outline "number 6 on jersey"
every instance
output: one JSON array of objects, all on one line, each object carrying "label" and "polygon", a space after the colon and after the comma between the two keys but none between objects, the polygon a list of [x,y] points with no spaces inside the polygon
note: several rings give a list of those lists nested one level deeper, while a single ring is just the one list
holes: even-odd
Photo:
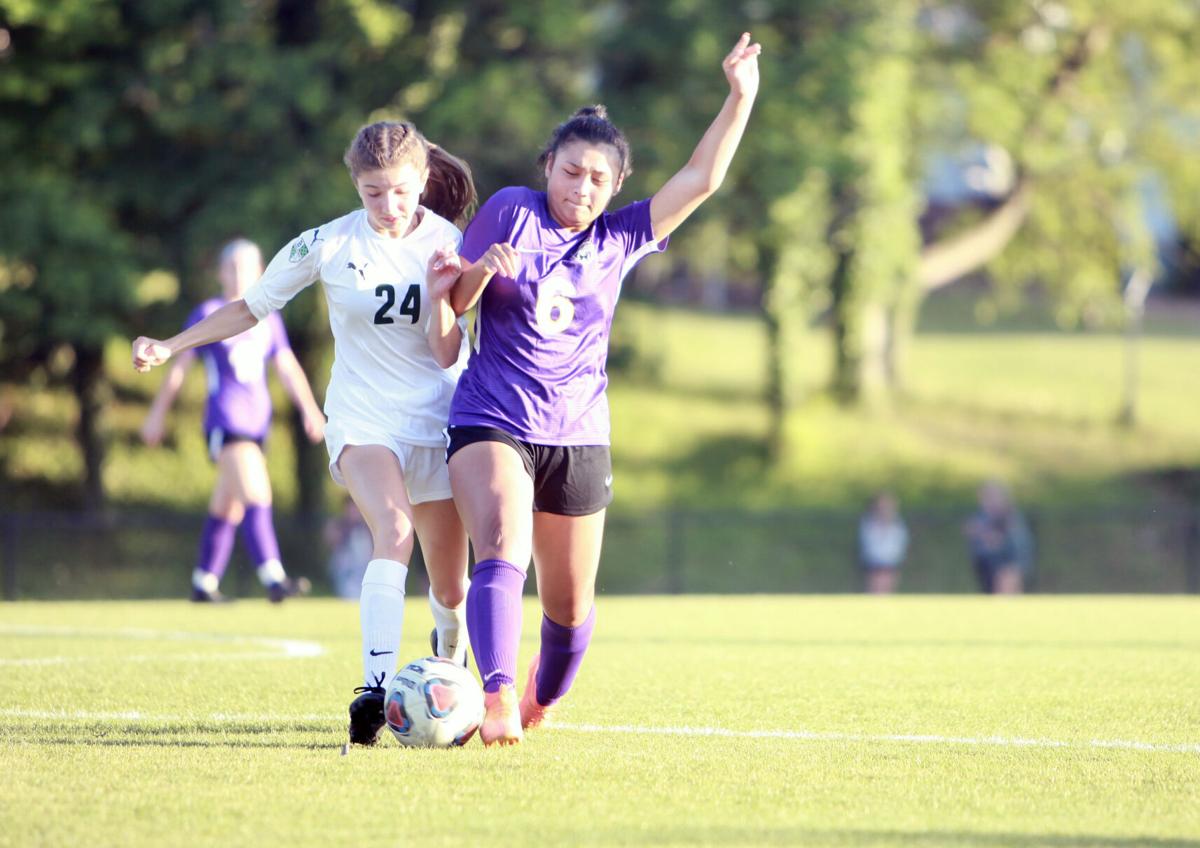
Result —
[{"label": "number 6 on jersey", "polygon": [[558,278],[549,280],[540,285],[535,311],[537,330],[544,336],[555,335],[565,330],[574,318],[574,305],[571,299],[576,293],[575,287],[565,279]]}]

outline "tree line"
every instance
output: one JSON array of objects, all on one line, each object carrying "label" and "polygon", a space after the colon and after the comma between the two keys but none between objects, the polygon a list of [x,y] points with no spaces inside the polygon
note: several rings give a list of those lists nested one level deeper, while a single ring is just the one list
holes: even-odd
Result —
[{"label": "tree line", "polygon": [[[762,87],[755,115],[719,202],[705,205],[662,260],[692,278],[737,277],[757,287],[770,344],[768,381],[774,452],[786,452],[786,421],[796,408],[795,344],[819,315],[828,322],[834,353],[828,387],[845,403],[884,403],[905,385],[905,351],[928,293],[985,267],[1002,294],[1039,284],[1066,324],[1090,315],[1121,317],[1123,281],[1156,272],[1156,255],[1141,204],[1146,180],[1160,181],[1182,240],[1200,244],[1200,89],[1193,81],[1200,9],[1185,0],[1115,4],[1098,0],[761,0],[735,7],[713,0],[664,4],[535,0],[505,3],[350,0],[3,0],[0,14],[0,379],[18,383],[57,358],[78,401],[86,505],[103,506],[104,408],[111,391],[102,364],[106,341],[176,326],[189,306],[211,293],[212,254],[225,239],[243,234],[272,251],[302,229],[346,212],[357,202],[339,159],[360,124],[381,117],[410,118],[434,141],[471,163],[482,195],[511,183],[535,183],[534,158],[551,129],[583,103],[604,102],[632,141],[635,171],[618,201],[644,196],[682,164],[723,97],[719,60],[743,28],[764,44]],[[969,145],[1000,152],[1007,178],[984,201],[964,204],[922,230],[928,157]],[[310,290],[285,316],[300,362],[314,375],[330,340],[319,300]],[[298,437],[302,509],[319,505],[324,457]]]}]

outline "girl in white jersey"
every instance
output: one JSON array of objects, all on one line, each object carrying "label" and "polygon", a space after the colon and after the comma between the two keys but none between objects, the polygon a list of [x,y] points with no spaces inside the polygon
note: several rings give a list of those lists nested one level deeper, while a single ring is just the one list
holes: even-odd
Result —
[{"label": "girl in white jersey", "polygon": [[435,617],[434,648],[437,654],[464,663],[467,645],[464,609],[468,540],[451,497],[442,434],[455,384],[466,362],[467,344],[461,321],[448,332],[427,333],[431,315],[445,308],[429,299],[427,284],[458,275],[457,252],[462,236],[454,223],[474,204],[475,190],[467,165],[424,139],[411,123],[379,122],[360,129],[344,158],[364,207],[304,233],[277,254],[261,278],[246,294],[166,342],[141,337],[134,342],[133,363],[141,371],[164,362],[176,353],[239,333],[282,307],[301,290],[320,279],[328,305],[335,355],[325,401],[327,443],[332,478],[347,488],[371,529],[375,549],[363,580],[360,604],[363,650],[364,683],[350,707],[350,739],[357,744],[373,744],[384,722],[383,698],[395,670],[401,631],[406,574],[416,529],[430,578],[430,602]]}]

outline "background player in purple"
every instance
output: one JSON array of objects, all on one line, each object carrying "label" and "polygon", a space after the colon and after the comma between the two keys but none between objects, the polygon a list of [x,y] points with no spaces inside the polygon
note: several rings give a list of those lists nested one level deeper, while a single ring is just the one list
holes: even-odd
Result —
[{"label": "background player in purple", "polygon": [[[548,708],[568,691],[589,643],[595,621],[594,594],[605,512],[612,490],[606,364],[610,327],[622,280],[642,256],[664,248],[667,237],[721,184],[745,128],[757,90],[759,47],[744,33],[722,64],[731,92],[686,165],[649,198],[608,214],[606,208],[630,170],[629,144],[600,107],[583,109],[556,130],[540,159],[547,182],[545,193],[515,186],[499,191],[482,207],[464,236],[464,271],[450,290],[450,305],[458,315],[479,301],[476,345],[451,405],[448,458],[453,495],[478,557],[467,601],[467,622],[484,687],[487,714],[480,733],[486,745],[519,743],[524,729],[542,723]],[[540,652],[533,662],[519,707],[514,685],[526,567],[532,556],[543,610]]]},{"label": "background player in purple", "polygon": [[[272,362],[284,387],[302,414],[306,434],[314,443],[322,438],[325,420],[302,369],[290,347],[282,320],[277,314],[241,334],[180,353],[168,371],[140,432],[146,444],[159,445],[165,432],[167,414],[182,385],[188,369],[198,354],[205,366],[209,385],[203,425],[211,456],[219,471],[202,533],[197,564],[192,577],[192,601],[221,601],[219,582],[227,566],[239,525],[243,540],[270,599],[275,602],[308,589],[308,580],[288,578],[282,565],[272,517],[272,493],[262,448],[270,426],[272,407],[266,376],[266,364]],[[258,247],[241,238],[227,244],[221,253],[217,269],[223,296],[205,301],[191,313],[184,326],[190,327],[241,295],[262,274],[262,258]]]}]

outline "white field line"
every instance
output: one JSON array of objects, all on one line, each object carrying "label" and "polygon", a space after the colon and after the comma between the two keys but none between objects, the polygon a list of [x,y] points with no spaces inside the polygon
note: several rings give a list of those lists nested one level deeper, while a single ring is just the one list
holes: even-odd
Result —
[{"label": "white field line", "polygon": [[131,628],[106,629],[57,626],[0,626],[0,636],[35,637],[83,637],[148,642],[178,642],[249,646],[262,649],[254,652],[232,653],[68,655],[33,657],[0,658],[0,666],[41,666],[81,662],[94,663],[106,661],[133,662],[232,661],[308,658],[324,655],[326,649],[318,643],[305,640]]},{"label": "white field line", "polygon": [[[1120,739],[1064,740],[995,736],[957,736],[926,734],[867,734],[794,730],[738,730],[716,727],[607,725],[555,723],[543,727],[557,732],[602,734],[786,740],[802,742],[852,742],[1012,748],[1107,749],[1200,754],[1200,743],[1157,743]],[[72,710],[30,710],[15,708],[0,708],[0,717],[52,721],[120,721],[165,723],[272,724],[285,731],[292,724],[323,722],[340,725],[346,720],[339,714],[299,714],[295,715],[224,713],[220,712],[191,716],[145,713],[139,711],[99,712]]]},{"label": "white field line", "polygon": [[1037,738],[990,736],[980,737],[921,734],[866,734],[793,730],[733,730],[716,727],[657,727],[622,725],[567,724],[557,722],[546,726],[562,731],[624,735],[644,735],[770,739],[823,742],[827,741],[838,742],[898,743],[1003,747],[1054,748],[1092,748],[1158,751],[1200,754],[1200,744],[1186,743],[1182,744],[1154,743],[1132,740],[1103,740],[1099,739],[1072,741]]}]

